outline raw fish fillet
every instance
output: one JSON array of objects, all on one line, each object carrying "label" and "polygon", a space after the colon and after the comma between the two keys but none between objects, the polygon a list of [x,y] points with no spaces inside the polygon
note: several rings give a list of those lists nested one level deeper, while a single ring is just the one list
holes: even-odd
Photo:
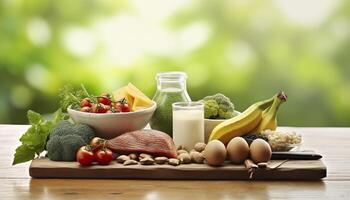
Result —
[{"label": "raw fish fillet", "polygon": [[165,133],[160,131],[154,130],[138,130],[136,131],[128,132],[121,135],[115,138],[108,140],[105,146],[113,151],[113,152],[121,154],[136,153],[145,153],[150,154],[154,156],[165,156],[171,158],[176,158],[177,154],[175,145],[171,137]]}]

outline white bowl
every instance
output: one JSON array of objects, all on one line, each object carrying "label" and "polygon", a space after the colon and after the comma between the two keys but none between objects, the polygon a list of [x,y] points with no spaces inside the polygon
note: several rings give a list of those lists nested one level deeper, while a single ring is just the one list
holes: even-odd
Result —
[{"label": "white bowl", "polygon": [[[205,129],[205,133],[204,138],[206,143],[207,143],[210,135],[213,129],[219,124],[223,122],[228,119],[205,119],[204,122]],[[242,113],[239,113],[241,112],[236,111],[234,111],[235,116],[234,117]]]},{"label": "white bowl", "polygon": [[148,108],[132,112],[110,113],[90,113],[78,111],[70,108],[67,109],[70,116],[76,124],[77,123],[86,124],[94,128],[96,132],[96,136],[106,139],[110,139],[120,135],[126,132],[143,129],[149,122],[155,110],[156,110],[157,104],[154,102],[152,106]]}]

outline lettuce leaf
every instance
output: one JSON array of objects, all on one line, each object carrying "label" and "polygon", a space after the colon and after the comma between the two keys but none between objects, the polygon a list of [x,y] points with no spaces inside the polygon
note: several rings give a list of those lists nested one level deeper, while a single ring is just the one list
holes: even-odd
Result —
[{"label": "lettuce leaf", "polygon": [[52,127],[57,123],[68,118],[67,114],[63,113],[61,109],[58,109],[54,114],[51,120],[47,120],[42,117],[42,115],[31,110],[27,111],[27,116],[28,120],[31,125],[31,127],[21,136],[20,140],[22,144],[18,147],[17,147],[14,155],[14,159],[12,164],[14,165],[32,160],[35,158],[35,155],[39,156],[45,149],[46,144],[49,133]]}]

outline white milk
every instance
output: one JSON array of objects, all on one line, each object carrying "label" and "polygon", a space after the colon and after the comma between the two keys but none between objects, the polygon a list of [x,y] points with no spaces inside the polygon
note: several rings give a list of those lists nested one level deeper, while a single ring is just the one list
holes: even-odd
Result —
[{"label": "white milk", "polygon": [[182,145],[184,147],[188,150],[191,150],[197,142],[204,142],[204,114],[203,110],[176,110],[174,111],[173,112],[173,139],[175,143],[176,146]]}]

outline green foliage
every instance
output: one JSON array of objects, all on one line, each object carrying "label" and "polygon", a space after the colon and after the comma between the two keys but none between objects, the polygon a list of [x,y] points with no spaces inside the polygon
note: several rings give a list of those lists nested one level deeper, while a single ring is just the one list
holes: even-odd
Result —
[{"label": "green foliage", "polygon": [[21,137],[19,142],[23,143],[17,148],[14,156],[13,165],[25,162],[34,159],[35,155],[39,156],[41,152],[43,152],[45,148],[46,142],[49,135],[49,132],[53,125],[55,125],[58,121],[68,118],[60,109],[55,112],[52,120],[47,120],[43,118],[40,114],[33,111],[29,110],[27,114],[28,121],[30,122],[31,126]]},{"label": "green foliage", "polygon": [[[38,1],[1,1],[0,6],[0,123],[27,123],[25,112],[30,108],[41,113],[49,113],[58,106],[58,89],[67,83],[77,88],[82,82],[90,92],[97,94],[104,91],[111,91],[131,81],[151,98],[154,94],[156,85],[154,79],[157,72],[168,71],[185,71],[188,75],[188,90],[192,100],[199,100],[210,94],[224,93],[234,102],[236,110],[242,111],[255,102],[268,97],[282,89],[290,96],[288,103],[280,110],[278,118],[279,125],[296,126],[348,126],[350,122],[350,81],[348,77],[350,73],[350,37],[348,25],[350,21],[350,1],[337,1],[334,7],[319,24],[306,26],[297,24],[288,18],[284,9],[279,8],[276,0],[254,1],[206,0],[201,3],[190,2],[163,19],[149,14],[150,2],[144,2],[147,6],[133,5],[134,1],[90,0],[64,1],[40,0]],[[81,56],[72,53],[64,42],[68,40],[74,48],[80,47],[66,37],[71,29],[91,32],[92,38],[97,35],[95,48],[90,54]],[[132,30],[127,34],[107,38],[103,35],[114,30],[123,31],[115,27],[120,23],[125,24],[132,28],[139,24],[145,24],[145,28],[141,31],[145,42],[151,43],[152,48],[148,49],[142,43],[138,46]],[[204,31],[200,29],[191,37],[184,37],[193,32],[192,26],[198,24],[208,30],[207,38],[193,48],[180,48],[204,35]],[[49,37],[46,43],[34,43],[33,38],[39,38],[47,30]],[[125,49],[115,52],[105,52],[111,47],[121,45],[126,42]],[[75,102],[72,97],[61,102],[64,111],[69,103]],[[132,55],[132,62],[125,64],[119,61],[124,59],[127,55]],[[101,23],[111,22],[109,27],[95,30]],[[167,37],[157,37],[158,29],[164,30]],[[34,24],[34,30],[41,30],[30,34],[30,26]],[[171,45],[163,45],[164,41],[176,41]],[[153,47],[167,47],[159,51],[154,51]],[[143,51],[141,57],[134,56],[136,52]],[[118,38],[121,42],[115,44],[111,43]],[[309,12],[316,10],[320,4],[315,4],[315,8]],[[158,25],[154,22],[159,20],[163,20]],[[143,18],[137,22],[137,17]],[[151,24],[147,21],[151,17]],[[156,31],[150,29],[155,26]]]},{"label": "green foliage", "polygon": [[79,109],[80,107],[80,103],[81,99],[86,98],[94,99],[93,96],[88,93],[83,84],[81,84],[81,88],[79,89],[75,89],[71,84],[70,86],[69,84],[62,87],[59,92],[60,106],[63,112],[67,112],[67,108],[70,106],[74,109]]}]

